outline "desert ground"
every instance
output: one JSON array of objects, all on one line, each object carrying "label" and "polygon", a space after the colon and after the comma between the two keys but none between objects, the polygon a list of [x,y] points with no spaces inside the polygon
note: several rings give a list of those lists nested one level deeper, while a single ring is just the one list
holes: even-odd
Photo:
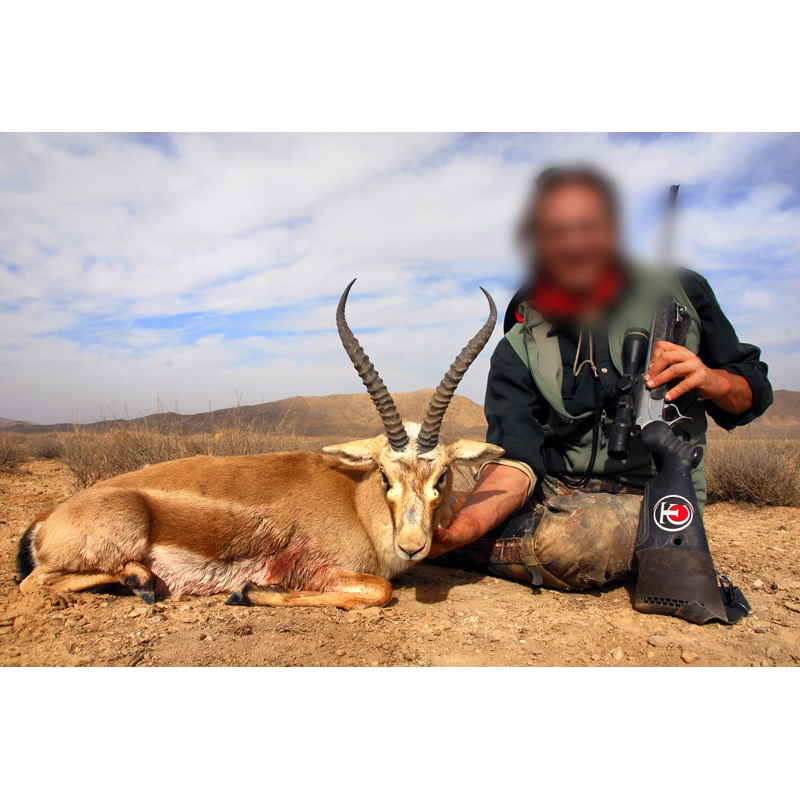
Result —
[{"label": "desert ground", "polygon": [[70,490],[69,471],[59,460],[27,461],[19,471],[0,474],[0,666],[433,666],[793,666],[800,663],[800,565],[798,561],[800,509],[720,503],[707,508],[706,522],[717,566],[742,586],[753,608],[752,615],[733,627],[711,625],[700,628],[676,619],[638,614],[631,608],[631,584],[585,593],[565,593],[538,589],[474,573],[422,564],[395,583],[395,596],[389,607],[346,612],[335,609],[278,609],[227,607],[223,595],[209,598],[171,597],[149,607],[133,596],[90,593],[54,596],[21,596],[15,581],[15,558],[19,533],[36,512],[66,497]]}]

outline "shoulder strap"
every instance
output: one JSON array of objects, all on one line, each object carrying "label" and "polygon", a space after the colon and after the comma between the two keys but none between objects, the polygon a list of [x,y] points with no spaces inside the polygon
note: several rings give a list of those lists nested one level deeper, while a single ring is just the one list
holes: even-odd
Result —
[{"label": "shoulder strap", "polygon": [[551,326],[540,313],[525,302],[518,307],[518,314],[523,318],[523,322],[517,322],[505,336],[523,362],[527,365],[537,387],[548,404],[561,421],[568,424],[591,417],[593,412],[589,411],[574,418],[567,412],[562,398],[563,368],[561,352],[558,337],[550,334]]},{"label": "shoulder strap", "polygon": [[523,362],[528,366],[537,387],[550,407],[564,421],[569,422],[590,417],[591,411],[574,418],[566,411],[562,397],[563,369],[561,352],[558,337],[549,335],[551,327],[540,314],[527,303],[522,303],[518,311],[524,322],[517,322],[505,336]]}]

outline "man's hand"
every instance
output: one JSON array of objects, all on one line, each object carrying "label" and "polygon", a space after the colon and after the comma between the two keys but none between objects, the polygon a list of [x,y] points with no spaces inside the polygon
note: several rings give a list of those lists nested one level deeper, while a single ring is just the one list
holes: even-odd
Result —
[{"label": "man's hand", "polygon": [[721,371],[708,369],[698,356],[686,348],[666,341],[658,341],[654,349],[653,359],[645,379],[649,388],[654,388],[680,377],[682,381],[667,393],[666,400],[671,401],[691,390],[704,399],[712,399],[724,390],[720,376]]},{"label": "man's hand", "polygon": [[523,505],[526,499],[530,485],[530,480],[526,473],[515,467],[493,463],[485,466],[475,489],[459,512],[453,514],[448,528],[439,528],[435,531],[431,549],[427,557],[432,558],[454,549],[470,544],[494,528]]},{"label": "man's hand", "polygon": [[649,371],[645,375],[647,386],[652,389],[676,379],[683,378],[679,383],[667,392],[665,399],[670,402],[690,391],[694,391],[700,398],[712,401],[721,408],[732,413],[745,413],[752,405],[752,391],[747,381],[740,376],[728,372],[707,367],[698,356],[686,348],[666,341],[658,341],[654,349],[653,358]]},{"label": "man's hand", "polygon": [[435,532],[428,558],[434,558],[447,552],[464,546],[480,538],[484,533],[477,522],[468,515],[454,513],[451,518],[450,524],[448,528],[439,527]]}]

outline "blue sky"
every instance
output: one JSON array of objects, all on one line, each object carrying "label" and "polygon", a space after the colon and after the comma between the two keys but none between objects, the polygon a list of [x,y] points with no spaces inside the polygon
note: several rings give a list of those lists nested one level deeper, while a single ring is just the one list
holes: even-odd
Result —
[{"label": "blue sky", "polygon": [[[535,173],[546,165],[575,160],[594,162],[619,181],[624,197],[630,251],[646,258],[655,253],[657,213],[669,183],[681,183],[678,252],[682,262],[706,275],[743,339],[762,346],[776,388],[800,390],[800,275],[800,136],[773,134],[624,134],[377,135],[0,135],[0,416],[47,422],[94,418],[110,409],[149,414],[161,405],[187,413],[232,405],[238,392],[246,404],[298,395],[359,392],[362,387],[339,343],[334,326],[334,304],[348,280],[357,278],[347,316],[392,392],[433,386],[486,315],[478,284],[484,285],[504,308],[520,276],[510,230]],[[481,402],[488,365],[487,351],[467,375],[461,392]]]}]

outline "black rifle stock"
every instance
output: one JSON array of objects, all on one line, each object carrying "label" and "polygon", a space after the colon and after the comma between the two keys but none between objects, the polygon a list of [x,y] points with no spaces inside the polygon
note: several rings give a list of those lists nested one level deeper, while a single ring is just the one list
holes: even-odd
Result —
[{"label": "black rifle stock", "polygon": [[[683,345],[690,322],[686,309],[675,301],[664,280],[659,289],[650,334],[636,327],[628,330],[623,347],[623,376],[617,384],[618,402],[613,427],[609,436],[609,456],[619,459],[627,458],[630,437],[638,432],[645,448],[653,457],[658,473],[646,482],[635,551],[638,574],[633,606],[640,612],[677,616],[700,625],[709,621],[734,622],[750,610],[740,590],[734,588],[729,578],[718,577],[711,554],[692,476],[703,457],[703,448],[680,441],[671,427],[683,418],[676,406],[666,402],[667,385],[648,389],[644,376],[650,366],[656,342],[665,341]],[[670,188],[669,214],[665,237],[663,272],[668,266],[668,250],[678,186]]]}]

